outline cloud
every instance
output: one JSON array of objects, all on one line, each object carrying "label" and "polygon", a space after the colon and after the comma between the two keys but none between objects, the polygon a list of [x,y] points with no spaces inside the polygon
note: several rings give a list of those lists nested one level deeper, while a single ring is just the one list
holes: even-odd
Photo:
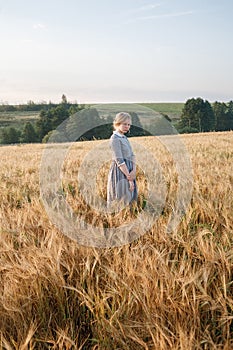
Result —
[{"label": "cloud", "polygon": [[129,11],[130,13],[141,12],[149,10],[151,10],[160,6],[162,5],[159,3],[155,3],[157,4],[150,4],[142,6],[138,8],[133,9]]},{"label": "cloud", "polygon": [[45,25],[41,23],[37,23],[33,25],[33,29],[38,30],[43,30],[47,29],[46,25]]},{"label": "cloud", "polygon": [[165,18],[179,17],[184,16],[190,15],[194,14],[194,11],[186,11],[182,12],[168,13],[156,15],[145,16],[137,17],[133,19],[130,19],[126,22],[129,23],[139,21],[151,20]]}]

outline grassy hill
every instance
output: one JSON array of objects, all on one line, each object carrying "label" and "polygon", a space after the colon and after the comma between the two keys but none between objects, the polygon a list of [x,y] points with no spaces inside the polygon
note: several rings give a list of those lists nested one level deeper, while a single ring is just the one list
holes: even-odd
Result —
[{"label": "grassy hill", "polygon": [[116,109],[115,107],[116,105],[119,111],[123,111],[126,109],[130,114],[130,111],[133,111],[139,114],[144,119],[148,117],[148,114],[150,118],[150,113],[147,114],[146,110],[148,107],[148,113],[150,109],[151,110],[158,113],[166,114],[174,121],[180,118],[182,110],[184,103],[142,103],[134,104],[136,103],[128,104],[124,103],[120,104],[109,104],[96,105],[101,114],[107,114],[109,115],[114,114]]},{"label": "grassy hill", "polygon": [[[233,294],[232,285],[233,247],[232,184],[233,132],[180,135],[191,158],[193,175],[193,190],[190,204],[174,231],[168,233],[166,229],[170,218],[174,213],[175,203],[179,185],[175,161],[160,141],[153,137],[140,137],[132,141],[142,146],[146,151],[136,155],[141,162],[150,165],[151,159],[148,154],[153,154],[161,172],[158,185],[154,186],[157,194],[162,183],[166,184],[165,202],[161,212],[150,227],[140,232],[140,237],[123,246],[103,248],[81,245],[75,239],[75,234],[89,238],[98,227],[101,234],[95,239],[101,239],[108,229],[132,224],[145,209],[142,204],[146,202],[150,204],[147,173],[138,166],[137,179],[139,193],[138,212],[130,213],[127,208],[114,215],[98,211],[89,205],[79,186],[78,173],[83,171],[88,184],[91,179],[89,173],[90,168],[82,165],[92,151],[99,167],[95,168],[95,194],[106,200],[106,182],[111,160],[107,158],[101,164],[98,149],[102,141],[77,142],[71,147],[62,167],[61,187],[54,198],[53,186],[45,193],[52,198],[49,208],[59,215],[61,223],[60,230],[48,216],[40,196],[40,167],[45,144],[0,146],[0,189],[1,195],[0,232],[1,236],[0,245],[0,349],[32,349],[133,350],[153,349],[164,350],[174,350],[233,349]],[[71,233],[72,239],[63,234],[64,224],[62,220],[67,213],[63,211],[61,198],[66,200],[73,212],[71,218],[76,222]],[[86,225],[80,227],[81,219]],[[157,180],[154,171],[152,179]]]},{"label": "grassy hill", "polygon": [[[0,112],[0,127],[6,127],[10,126],[21,129],[26,122],[30,122],[35,123],[39,116],[39,112],[16,111],[14,112]],[[138,107],[142,106],[147,107],[157,112],[166,114],[172,119],[179,118],[184,104],[182,103],[138,103]],[[123,111],[126,104],[121,104]],[[136,106],[133,103],[132,106]],[[127,103],[127,108],[129,105]],[[132,108],[135,110],[135,107]]]},{"label": "grassy hill", "polygon": [[7,127],[13,127],[17,129],[22,129],[26,122],[30,122],[33,124],[37,120],[39,116],[39,112],[19,111],[16,111],[12,112],[0,112],[0,128]]},{"label": "grassy hill", "polygon": [[[153,103],[131,104],[123,104],[117,104],[117,108],[121,111],[127,110],[128,112],[133,111],[137,113],[140,117],[143,124],[149,124],[154,118],[154,114],[151,113],[151,110],[159,114],[164,114],[168,115],[171,120],[175,122],[179,119],[184,103]],[[22,130],[27,122],[31,122],[34,126],[39,117],[40,112],[20,111],[14,111],[12,112],[0,112],[0,144],[1,142],[1,130],[8,127],[12,127],[18,130]],[[99,113],[101,117],[108,116],[115,117],[116,111],[115,104],[103,104],[99,105],[96,105]]]},{"label": "grassy hill", "polygon": [[157,112],[162,113],[168,115],[170,119],[176,120],[180,118],[184,104],[185,103],[142,103],[141,105],[152,109]]}]

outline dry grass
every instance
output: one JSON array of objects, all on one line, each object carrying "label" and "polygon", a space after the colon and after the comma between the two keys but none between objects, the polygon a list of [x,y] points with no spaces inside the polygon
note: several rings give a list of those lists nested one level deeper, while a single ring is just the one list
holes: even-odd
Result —
[{"label": "dry grass", "polygon": [[[40,200],[39,189],[39,167],[43,145],[8,146],[0,148],[1,169],[0,174],[1,197],[0,226],[1,233],[0,252],[0,349],[86,349],[105,350],[109,349],[134,350],[147,349],[166,350],[233,349],[233,283],[232,279],[233,265],[233,198],[232,194],[233,176],[233,132],[182,136],[192,159],[194,178],[194,188],[191,204],[176,231],[170,235],[166,233],[166,226],[176,190],[174,163],[166,150],[158,143],[152,143],[150,138],[140,138],[141,143],[154,152],[163,170],[169,193],[163,213],[148,232],[135,242],[118,248],[98,249],[80,246],[58,231],[49,220]],[[72,149],[66,162],[66,171],[63,190],[67,193],[67,198],[74,209],[84,212],[86,220],[101,225],[102,215],[97,216],[85,203],[78,193],[75,177],[84,154],[99,142],[76,143]],[[106,197],[106,175],[108,170],[107,166],[99,173],[99,192]],[[146,184],[142,172],[138,172],[140,195],[146,195]],[[123,219],[123,213],[120,219],[103,218],[111,226]]]}]

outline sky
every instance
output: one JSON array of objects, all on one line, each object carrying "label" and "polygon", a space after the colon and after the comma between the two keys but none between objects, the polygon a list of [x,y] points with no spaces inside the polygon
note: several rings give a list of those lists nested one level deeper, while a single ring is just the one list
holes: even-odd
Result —
[{"label": "sky", "polygon": [[233,25],[232,17],[233,7],[233,0],[118,0],[4,0],[0,0],[0,103],[26,103],[31,100],[35,102],[60,102],[63,93],[70,102],[86,103],[151,102],[185,102],[188,98],[201,97],[210,101],[229,101],[233,99],[233,47],[232,43]]}]

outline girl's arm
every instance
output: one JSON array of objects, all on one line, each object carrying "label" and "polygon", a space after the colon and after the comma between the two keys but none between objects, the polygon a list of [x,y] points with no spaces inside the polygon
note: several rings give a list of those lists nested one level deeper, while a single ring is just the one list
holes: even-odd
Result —
[{"label": "girl's arm", "polygon": [[122,171],[129,181],[130,179],[131,181],[131,177],[128,169],[125,163],[124,163],[120,165],[119,166],[120,170]]},{"label": "girl's arm", "polygon": [[113,138],[111,141],[111,147],[113,154],[115,160],[119,168],[127,178],[130,181],[134,180],[133,179],[132,175],[130,175],[129,171],[126,165],[122,154],[120,140],[117,138]]},{"label": "girl's arm", "polygon": [[136,161],[135,156],[134,154],[132,158],[133,164],[133,169],[130,173],[130,176],[133,181],[136,177]]},{"label": "girl's arm", "polygon": [[135,186],[134,183],[134,181],[129,181],[129,187],[130,191],[133,191]]}]

